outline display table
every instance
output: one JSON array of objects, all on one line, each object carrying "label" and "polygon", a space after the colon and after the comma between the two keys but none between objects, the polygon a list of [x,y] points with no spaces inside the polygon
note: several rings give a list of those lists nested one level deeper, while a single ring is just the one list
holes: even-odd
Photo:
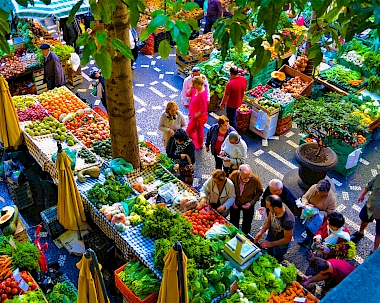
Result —
[{"label": "display table", "polygon": [[[142,234],[143,223],[136,226],[130,226],[127,231],[122,233],[116,230],[111,222],[102,214],[99,211],[87,198],[86,193],[96,183],[103,183],[106,179],[105,175],[102,172],[97,179],[93,178],[88,178],[86,183],[76,183],[81,194],[85,209],[90,215],[95,224],[105,233],[105,235],[114,241],[116,246],[122,253],[126,259],[136,256],[162,280],[162,271],[154,267],[154,251],[155,239],[144,237]],[[146,178],[154,173],[154,169],[163,167],[159,165],[150,166],[145,169],[137,169],[135,172],[127,174],[128,179],[123,177],[117,179],[132,184],[136,183],[136,178],[141,177]],[[193,188],[180,181],[176,184],[179,191],[190,191],[197,196],[199,195]],[[180,211],[179,207],[172,207],[172,211]],[[136,191],[134,195],[138,194]]]},{"label": "display table", "polygon": [[[25,127],[29,122],[21,122],[20,125],[23,132],[24,140],[29,152],[44,171],[47,171],[51,176],[55,184],[59,183],[58,182],[58,171],[55,164],[52,159],[53,154],[57,152],[57,141],[53,139],[53,135],[52,134],[40,136],[31,136],[24,131]],[[102,164],[102,160],[97,156],[97,162],[89,164],[85,163],[84,159],[77,157],[75,169],[77,171],[94,166],[98,166]],[[61,142],[63,149],[68,148],[71,150],[76,150],[78,151],[85,147],[85,146],[78,141],[74,146],[68,146],[65,142]]]}]

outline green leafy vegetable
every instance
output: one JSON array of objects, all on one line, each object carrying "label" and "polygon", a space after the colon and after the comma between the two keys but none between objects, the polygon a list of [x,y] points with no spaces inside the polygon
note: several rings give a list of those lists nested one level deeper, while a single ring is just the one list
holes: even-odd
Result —
[{"label": "green leafy vegetable", "polygon": [[154,292],[158,292],[160,288],[161,282],[155,275],[155,274],[138,261],[129,261],[126,265],[123,271],[118,274],[120,278],[136,296],[143,300]]}]

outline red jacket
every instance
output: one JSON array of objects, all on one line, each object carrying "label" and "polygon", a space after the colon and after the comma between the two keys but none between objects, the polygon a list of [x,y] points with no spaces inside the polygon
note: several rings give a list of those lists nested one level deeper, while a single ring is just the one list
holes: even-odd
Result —
[{"label": "red jacket", "polygon": [[[328,231],[328,227],[327,220],[325,220],[318,230],[316,234],[317,235],[321,235],[322,239],[322,241],[329,236]],[[346,242],[346,240],[344,239],[339,237],[337,243]],[[350,233],[349,229],[345,226],[344,227],[344,231],[350,234]]]}]

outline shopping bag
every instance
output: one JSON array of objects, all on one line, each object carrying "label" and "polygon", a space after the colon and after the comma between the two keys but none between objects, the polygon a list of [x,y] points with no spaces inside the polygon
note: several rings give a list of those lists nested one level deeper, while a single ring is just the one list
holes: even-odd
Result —
[{"label": "shopping bag", "polygon": [[315,235],[322,224],[324,219],[324,215],[319,212],[315,215],[307,218],[304,222],[305,228],[309,229]]},{"label": "shopping bag", "polygon": [[97,88],[98,84],[95,84],[93,87],[91,94],[96,97],[97,96],[98,86]]}]

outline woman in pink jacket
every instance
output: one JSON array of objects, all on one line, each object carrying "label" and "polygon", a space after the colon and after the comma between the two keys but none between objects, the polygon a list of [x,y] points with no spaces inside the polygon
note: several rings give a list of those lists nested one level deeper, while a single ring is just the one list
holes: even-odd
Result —
[{"label": "woman in pink jacket", "polygon": [[204,78],[201,76],[196,76],[192,78],[192,85],[187,92],[187,96],[191,98],[189,106],[189,116],[190,120],[186,131],[191,139],[194,143],[196,149],[200,149],[203,147],[204,137],[204,124],[207,122],[208,114],[207,93],[204,86]]}]

